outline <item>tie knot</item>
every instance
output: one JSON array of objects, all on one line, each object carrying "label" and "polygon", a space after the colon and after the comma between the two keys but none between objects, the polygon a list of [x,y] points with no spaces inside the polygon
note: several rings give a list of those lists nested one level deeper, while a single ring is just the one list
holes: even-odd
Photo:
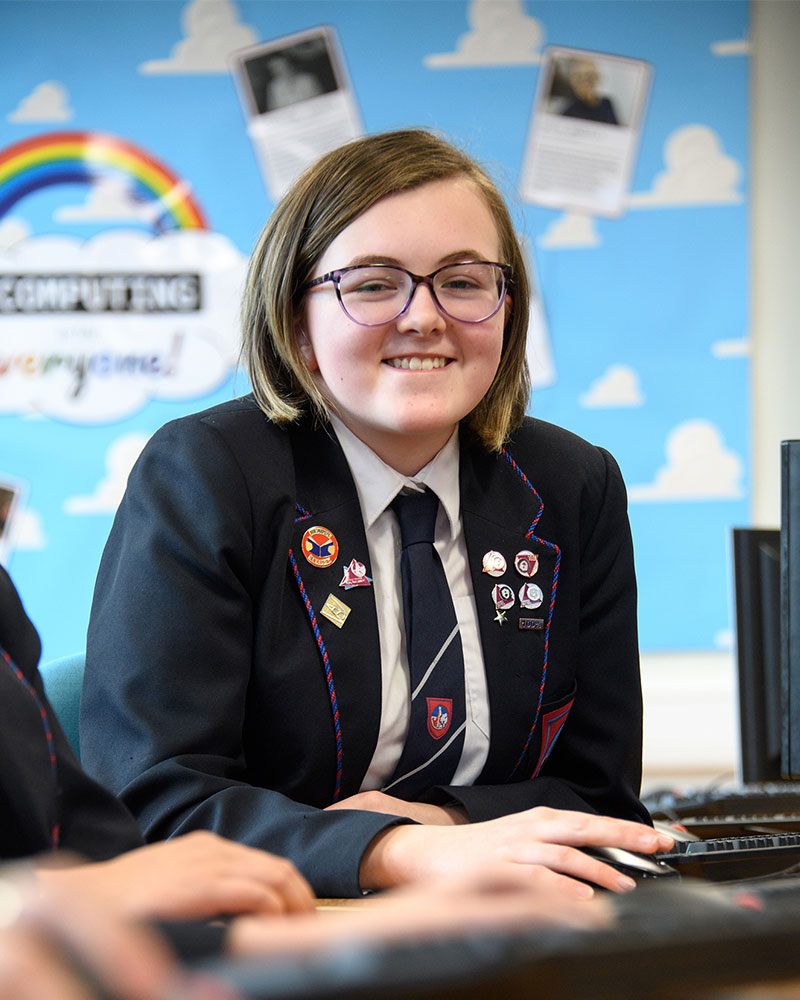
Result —
[{"label": "tie knot", "polygon": [[435,529],[435,523],[439,505],[438,496],[427,488],[422,492],[398,493],[391,505],[398,519],[400,528],[402,545],[404,549],[413,544],[423,542],[433,544]]}]

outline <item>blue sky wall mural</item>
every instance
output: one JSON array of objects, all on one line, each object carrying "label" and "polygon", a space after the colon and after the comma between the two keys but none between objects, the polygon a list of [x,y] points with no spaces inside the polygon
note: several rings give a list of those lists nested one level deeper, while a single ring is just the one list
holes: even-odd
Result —
[{"label": "blue sky wall mural", "polygon": [[[319,143],[346,135],[414,125],[431,126],[460,141],[493,172],[508,195],[535,267],[538,288],[529,354],[535,382],[529,410],[613,451],[628,485],[640,590],[640,631],[643,650],[726,649],[731,643],[729,532],[748,521],[748,431],[747,4],[741,0],[698,3],[681,0],[199,0],[0,0],[2,72],[0,127],[0,499],[0,552],[43,635],[45,659],[83,649],[95,572],[129,469],[149,436],[165,421],[248,390],[246,377],[236,370],[238,293],[248,254],[294,164],[285,151],[302,147],[303,129]],[[590,50],[612,72],[618,60],[641,60],[650,72],[627,192],[616,214],[532,201],[527,166],[540,78],[551,46]],[[271,109],[261,76],[276,53],[319,71],[302,107]],[[235,54],[260,52],[252,66]]]}]

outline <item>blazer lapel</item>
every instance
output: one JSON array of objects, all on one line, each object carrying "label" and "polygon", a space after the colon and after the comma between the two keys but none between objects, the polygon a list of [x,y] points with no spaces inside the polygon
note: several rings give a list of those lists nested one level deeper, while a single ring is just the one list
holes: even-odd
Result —
[{"label": "blazer lapel", "polygon": [[[489,756],[479,781],[485,784],[509,780],[527,746],[520,733],[530,734],[544,695],[548,629],[556,594],[559,549],[536,533],[536,526],[543,506],[528,477],[504,456],[493,456],[462,445],[460,469],[461,509],[483,651],[490,707],[491,736]],[[502,559],[489,559],[495,576],[483,570],[487,553],[499,553]]]},{"label": "blazer lapel", "polygon": [[339,773],[335,801],[358,791],[377,744],[381,710],[381,668],[375,597],[371,583],[346,588],[342,585],[347,567],[354,560],[364,566],[367,579],[371,574],[366,538],[355,486],[341,448],[329,428],[314,430],[296,428],[291,431],[295,464],[298,512],[292,535],[292,576],[306,606],[306,617],[331,702]]}]

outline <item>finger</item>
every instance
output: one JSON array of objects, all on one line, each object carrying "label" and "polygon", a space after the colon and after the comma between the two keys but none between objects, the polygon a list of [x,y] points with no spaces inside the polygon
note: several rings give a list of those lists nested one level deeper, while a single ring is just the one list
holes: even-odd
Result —
[{"label": "finger", "polygon": [[509,899],[517,894],[530,897],[532,893],[559,908],[563,906],[581,905],[595,897],[595,892],[591,885],[552,866],[544,864],[533,863],[511,865],[498,883],[503,896]]},{"label": "finger", "polygon": [[242,877],[251,877],[272,890],[280,899],[278,910],[270,909],[264,912],[283,912],[292,913],[312,911],[315,907],[316,899],[310,885],[292,862],[257,848],[232,844],[237,850],[235,857],[237,873]]},{"label": "finger", "polygon": [[531,842],[520,846],[512,858],[519,863],[545,867],[564,876],[569,876],[575,887],[572,892],[579,895],[581,883],[586,882],[619,893],[629,892],[636,887],[636,882],[630,877],[579,849],[561,844],[553,844],[538,842]]},{"label": "finger", "polygon": [[316,897],[308,882],[298,873],[293,873],[280,888],[284,904],[284,912],[293,914],[311,912],[316,909]]},{"label": "finger", "polygon": [[234,875],[215,880],[213,885],[204,887],[204,891],[193,900],[183,898],[175,908],[180,915],[201,918],[227,914],[232,915],[254,914],[271,915],[313,911],[315,904],[312,896],[309,903],[303,890],[295,897],[291,891],[287,892],[285,888],[262,882],[251,877]]},{"label": "finger", "polygon": [[316,908],[316,897],[309,883],[290,861],[275,858],[274,862],[279,862],[281,866],[275,866],[264,872],[264,880],[271,885],[280,896],[282,901],[283,912],[292,913],[310,912]]},{"label": "finger", "polygon": [[500,923],[514,928],[522,923],[554,923],[577,928],[592,928],[609,925],[612,912],[606,900],[594,894],[590,886],[544,867],[535,866],[525,868],[528,884],[526,891],[521,891],[516,887],[510,891],[494,893],[488,900],[469,893],[470,907],[465,907],[463,903],[459,907],[462,912],[473,909],[478,920],[488,915],[491,926]]},{"label": "finger", "polygon": [[616,846],[647,853],[670,849],[674,842],[668,835],[656,831],[643,823],[571,811],[540,808],[531,811],[530,815],[536,824],[535,836],[553,843],[562,843],[574,846]]}]

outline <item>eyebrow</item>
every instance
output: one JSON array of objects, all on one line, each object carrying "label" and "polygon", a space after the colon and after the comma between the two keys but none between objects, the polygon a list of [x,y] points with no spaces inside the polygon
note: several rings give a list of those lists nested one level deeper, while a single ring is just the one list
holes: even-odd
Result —
[{"label": "eyebrow", "polygon": [[[376,253],[358,255],[352,258],[347,266],[355,266],[371,264],[382,264],[392,266],[405,267],[399,259],[385,254]],[[438,266],[444,266],[450,263],[469,262],[467,261],[485,262],[489,259],[484,254],[472,249],[464,249],[450,253],[440,259]]]}]

